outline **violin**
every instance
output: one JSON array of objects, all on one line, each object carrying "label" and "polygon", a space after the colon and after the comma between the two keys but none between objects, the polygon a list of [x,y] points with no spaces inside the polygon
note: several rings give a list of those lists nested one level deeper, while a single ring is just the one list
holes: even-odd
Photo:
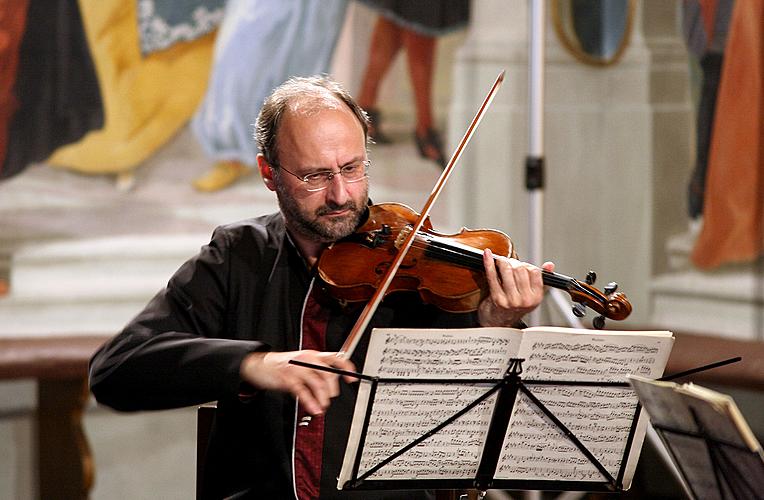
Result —
[{"label": "violin", "polygon": [[[385,293],[400,291],[416,291],[423,301],[450,312],[467,312],[476,310],[479,304],[489,293],[482,256],[484,248],[489,248],[497,259],[516,256],[512,242],[504,232],[490,229],[473,230],[463,229],[458,233],[449,235],[434,231],[428,216],[413,240],[412,244]],[[331,295],[341,301],[350,303],[368,301],[374,294],[397,254],[404,239],[408,237],[419,214],[405,205],[395,202],[369,206],[367,219],[352,235],[334,244],[322,253],[317,266],[318,275]],[[610,282],[604,293],[592,286],[595,278],[591,272],[585,283],[559,273],[542,270],[543,284],[566,291],[574,302],[589,307],[601,315],[594,321],[604,326],[604,318],[622,320],[629,316],[632,307],[625,295],[616,291],[617,285]],[[583,309],[574,307],[574,313],[580,316]]]}]

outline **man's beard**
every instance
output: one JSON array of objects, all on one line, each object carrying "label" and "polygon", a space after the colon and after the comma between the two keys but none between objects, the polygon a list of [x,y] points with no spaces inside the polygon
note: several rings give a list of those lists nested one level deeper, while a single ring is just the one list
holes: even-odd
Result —
[{"label": "man's beard", "polygon": [[[330,204],[321,206],[311,214],[300,208],[294,199],[283,188],[280,183],[276,182],[276,189],[279,206],[286,219],[288,226],[302,235],[314,241],[325,243],[330,243],[346,237],[353,233],[359,226],[366,209],[366,201],[368,197],[368,185],[362,198],[362,202],[357,204],[352,199],[341,205]],[[334,211],[347,209],[351,212],[340,218],[336,217],[326,220],[321,220],[322,216]]]}]

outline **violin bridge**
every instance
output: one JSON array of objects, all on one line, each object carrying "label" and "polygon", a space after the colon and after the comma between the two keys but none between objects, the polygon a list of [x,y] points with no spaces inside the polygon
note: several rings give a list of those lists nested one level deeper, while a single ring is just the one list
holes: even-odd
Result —
[{"label": "violin bridge", "polygon": [[405,241],[408,237],[412,230],[411,226],[407,225],[401,229],[398,236],[396,237],[394,245],[395,245],[396,249],[400,249]]}]

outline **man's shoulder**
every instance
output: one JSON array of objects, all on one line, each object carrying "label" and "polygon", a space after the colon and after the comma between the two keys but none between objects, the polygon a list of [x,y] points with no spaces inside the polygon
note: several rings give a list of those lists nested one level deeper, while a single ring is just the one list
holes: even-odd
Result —
[{"label": "man's shoulder", "polygon": [[280,212],[242,220],[218,226],[215,230],[213,239],[221,237],[233,243],[254,239],[259,244],[277,243],[282,239],[285,232],[284,220]]}]

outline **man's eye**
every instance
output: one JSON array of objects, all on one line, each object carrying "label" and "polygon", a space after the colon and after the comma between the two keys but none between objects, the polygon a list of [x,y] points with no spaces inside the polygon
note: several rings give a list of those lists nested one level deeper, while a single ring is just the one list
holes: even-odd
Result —
[{"label": "man's eye", "polygon": [[327,175],[325,172],[319,172],[315,173],[309,174],[304,177],[304,180],[310,183],[321,182],[325,177],[326,179]]}]

